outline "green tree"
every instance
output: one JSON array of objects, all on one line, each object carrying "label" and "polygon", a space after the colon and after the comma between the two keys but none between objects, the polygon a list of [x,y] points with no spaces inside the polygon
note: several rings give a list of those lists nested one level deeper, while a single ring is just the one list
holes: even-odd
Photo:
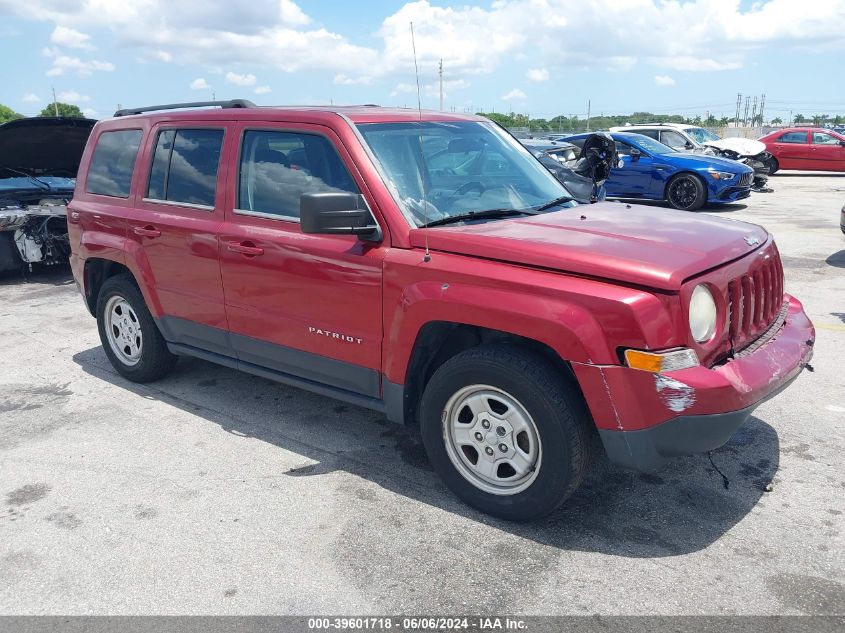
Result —
[{"label": "green tree", "polygon": [[78,106],[60,102],[55,103],[57,104],[49,104],[40,112],[38,116],[43,117],[56,117],[56,110],[58,110],[58,116],[68,118],[85,118],[84,115]]},{"label": "green tree", "polygon": [[773,125],[780,125],[784,122],[783,121],[780,117],[777,117],[773,119],[769,122]]},{"label": "green tree", "polygon": [[793,120],[794,124],[798,125],[802,123],[805,119],[804,115],[802,114],[796,114]]},{"label": "green tree", "polygon": [[16,112],[9,107],[2,104],[0,104],[0,124],[16,119],[23,118],[23,115]]}]

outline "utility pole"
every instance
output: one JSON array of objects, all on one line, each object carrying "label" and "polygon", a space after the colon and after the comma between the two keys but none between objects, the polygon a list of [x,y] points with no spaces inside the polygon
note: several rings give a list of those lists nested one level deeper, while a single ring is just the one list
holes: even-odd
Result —
[{"label": "utility pole", "polygon": [[590,130],[590,118],[591,106],[591,102],[592,101],[588,100],[587,119],[586,127],[586,131],[589,132]]},{"label": "utility pole", "polygon": [[757,96],[754,96],[753,101],[752,113],[751,118],[751,126],[754,127],[756,122],[757,104],[758,101]]},{"label": "utility pole", "polygon": [[439,81],[440,103],[440,111],[443,111],[444,104],[443,85],[443,61],[444,60],[440,59],[439,66]]},{"label": "utility pole", "polygon": [[751,97],[747,96],[745,102],[745,106],[743,120],[743,127],[747,126],[749,112],[750,98]]},{"label": "utility pole", "polygon": [[59,111],[58,109],[55,88],[51,86],[53,98],[54,112],[56,117],[59,117]]},{"label": "utility pole", "polygon": [[766,96],[764,92],[761,97],[760,110],[759,114],[760,118],[760,123],[761,127],[763,126],[764,122],[764,115],[763,117]]},{"label": "utility pole", "polygon": [[736,112],[734,122],[735,127],[739,127],[739,121],[741,105],[742,98],[742,94],[738,92],[737,99],[736,108]]}]

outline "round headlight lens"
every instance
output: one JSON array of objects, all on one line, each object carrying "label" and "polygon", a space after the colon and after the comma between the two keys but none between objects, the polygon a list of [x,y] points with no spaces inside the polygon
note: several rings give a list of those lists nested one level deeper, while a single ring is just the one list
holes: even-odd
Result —
[{"label": "round headlight lens", "polygon": [[717,320],[717,313],[716,304],[712,294],[705,285],[698,285],[694,290],[690,299],[689,314],[689,320],[690,330],[693,337],[697,342],[702,343],[708,341],[713,335],[715,331]]}]

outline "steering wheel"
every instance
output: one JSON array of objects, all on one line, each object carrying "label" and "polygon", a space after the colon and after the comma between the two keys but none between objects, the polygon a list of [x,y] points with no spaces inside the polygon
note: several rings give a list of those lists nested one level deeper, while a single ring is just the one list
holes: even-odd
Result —
[{"label": "steering wheel", "polygon": [[463,195],[473,190],[477,190],[481,195],[486,191],[486,187],[482,183],[478,181],[471,181],[463,184],[454,190],[454,195]]}]

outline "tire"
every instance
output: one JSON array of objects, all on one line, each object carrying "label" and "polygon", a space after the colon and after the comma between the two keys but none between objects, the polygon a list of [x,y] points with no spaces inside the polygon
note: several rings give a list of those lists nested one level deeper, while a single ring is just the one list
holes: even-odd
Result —
[{"label": "tire", "polygon": [[707,197],[707,192],[704,183],[695,175],[688,173],[685,173],[674,176],[668,183],[666,189],[666,200],[673,208],[681,210],[692,211],[698,210],[705,204]]},{"label": "tire", "polygon": [[[175,365],[177,357],[168,350],[166,343],[153,319],[133,278],[125,274],[108,278],[104,283],[98,296],[96,311],[99,335],[107,357],[119,374],[131,381],[142,383],[159,379],[169,373]],[[116,326],[113,317],[118,321]]]},{"label": "tire", "polygon": [[[488,514],[513,521],[530,521],[546,515],[561,505],[578,487],[589,464],[592,448],[590,418],[580,393],[551,363],[540,356],[519,348],[505,345],[490,345],[473,348],[455,356],[438,368],[426,386],[420,405],[421,434],[428,455],[434,469],[453,493],[469,505]],[[486,454],[488,448],[493,452],[492,458]],[[481,476],[482,470],[493,478]]]},{"label": "tire", "polygon": [[769,175],[774,175],[779,169],[779,163],[775,157],[772,157],[768,160],[767,165],[769,169]]}]

